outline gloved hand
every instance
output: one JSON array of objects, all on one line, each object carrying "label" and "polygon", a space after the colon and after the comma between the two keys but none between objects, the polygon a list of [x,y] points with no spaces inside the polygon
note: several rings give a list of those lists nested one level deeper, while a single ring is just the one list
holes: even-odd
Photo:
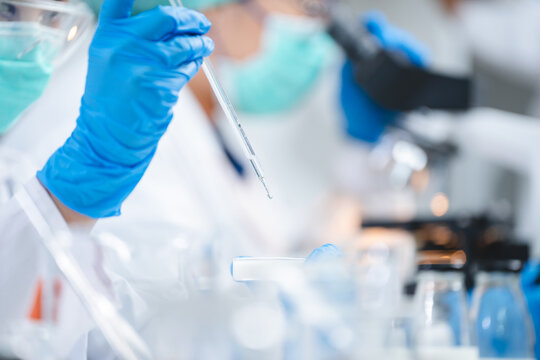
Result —
[{"label": "gloved hand", "polygon": [[540,285],[536,281],[540,275],[540,263],[536,262],[529,262],[522,271],[521,278],[521,284],[528,306],[529,311],[534,325],[534,329],[536,336],[535,354],[537,359],[540,359]]},{"label": "gloved hand", "polygon": [[[387,110],[374,103],[368,96],[354,81],[352,65],[348,60],[342,70],[342,78],[340,98],[345,117],[347,134],[358,140],[370,143],[377,142],[387,126],[397,118],[399,112]],[[368,12],[363,19],[363,23],[366,28],[380,43],[386,49],[403,53],[414,66],[422,67],[426,66],[427,53],[423,46],[409,34],[391,25],[382,13],[376,12]]]},{"label": "gloved hand", "polygon": [[203,36],[209,29],[211,24],[202,14],[184,8],[161,7],[130,17],[133,0],[106,0],[102,9],[97,29],[89,51],[89,63],[85,90],[75,130],[65,144],[56,151],[37,175],[42,184],[65,205],[75,211],[93,218],[119,215],[122,203],[138,183],[150,163],[161,137],[165,132],[173,116],[172,109],[178,99],[179,91],[197,72],[202,62],[202,58],[208,56],[214,48],[213,41]]}]

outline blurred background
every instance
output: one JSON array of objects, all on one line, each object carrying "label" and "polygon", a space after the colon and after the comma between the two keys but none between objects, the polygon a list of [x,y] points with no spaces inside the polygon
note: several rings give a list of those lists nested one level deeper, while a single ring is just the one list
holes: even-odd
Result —
[{"label": "blurred background", "polygon": [[[184,5],[204,12],[213,24],[209,34],[217,46],[211,60],[262,163],[275,199],[266,200],[204,74],[200,71],[183,93],[176,111],[184,121],[173,123],[169,132],[182,135],[160,143],[171,158],[156,161],[161,173],[149,172],[127,202],[121,219],[103,219],[94,229],[91,243],[101,247],[95,252],[78,250],[77,240],[70,243],[81,264],[94,255],[102,269],[88,275],[102,301],[115,306],[100,310],[95,297],[87,303],[96,325],[88,340],[89,358],[102,359],[112,349],[122,358],[145,358],[122,332],[130,327],[155,359],[497,359],[540,359],[540,207],[540,0],[186,0]],[[64,358],[56,347],[43,357],[48,339],[61,334],[42,315],[33,318],[48,325],[39,329],[17,328],[0,342],[0,350],[23,358]],[[23,163],[11,153],[5,153],[6,170],[1,172],[0,202],[12,195],[14,174]],[[35,347],[28,347],[28,338],[41,340]],[[96,12],[100,4],[90,3]]]}]

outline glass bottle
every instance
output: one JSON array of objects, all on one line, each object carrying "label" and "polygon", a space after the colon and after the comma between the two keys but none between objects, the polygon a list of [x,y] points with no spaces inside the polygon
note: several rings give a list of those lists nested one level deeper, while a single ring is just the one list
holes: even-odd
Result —
[{"label": "glass bottle", "polygon": [[476,278],[476,287],[473,293],[473,299],[471,311],[473,338],[478,345],[480,357],[494,359],[500,358],[513,359],[534,359],[534,332],[529,312],[525,302],[519,280],[519,273],[510,271],[481,271]]},{"label": "glass bottle", "polygon": [[468,309],[465,290],[464,277],[461,271],[452,265],[443,264],[419,266],[418,284],[414,301],[413,339],[417,360],[435,360],[458,359],[462,360],[477,359],[478,355],[477,349],[473,346],[471,341],[468,317]]}]

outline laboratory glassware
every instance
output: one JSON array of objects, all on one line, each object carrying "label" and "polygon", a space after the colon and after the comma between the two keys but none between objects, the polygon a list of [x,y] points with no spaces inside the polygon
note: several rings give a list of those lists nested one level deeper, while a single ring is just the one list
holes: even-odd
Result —
[{"label": "laboratory glassware", "polygon": [[471,314],[473,337],[478,345],[480,358],[495,359],[499,358],[514,359],[534,359],[534,333],[530,316],[519,281],[519,273],[510,271],[481,271],[476,278],[476,285],[473,295]]},{"label": "laboratory glassware", "polygon": [[[240,122],[237,114],[229,98],[217,77],[216,73],[212,64],[208,58],[204,58],[201,66],[206,77],[221,107],[240,143],[246,157],[249,161],[257,177],[263,186],[269,199],[272,199],[272,194],[270,191],[264,176],[263,170],[251,144]],[[172,6],[183,7],[182,0],[169,0]]]},{"label": "laboratory glassware", "polygon": [[473,347],[471,342],[468,318],[468,312],[463,273],[458,270],[455,265],[449,264],[419,265],[418,283],[413,306],[413,341],[416,358],[422,360],[438,360],[459,358],[463,360],[477,359],[477,349]]}]

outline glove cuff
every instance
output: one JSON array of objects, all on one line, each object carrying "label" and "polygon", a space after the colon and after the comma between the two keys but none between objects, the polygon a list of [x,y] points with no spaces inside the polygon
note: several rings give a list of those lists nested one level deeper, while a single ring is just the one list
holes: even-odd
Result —
[{"label": "glove cuff", "polygon": [[121,211],[121,205],[139,182],[147,168],[156,150],[155,146],[147,157],[135,165],[127,167],[108,162],[102,161],[91,152],[89,157],[85,151],[80,151],[82,145],[75,141],[72,135],[61,148],[56,151],[49,159],[41,171],[37,171],[37,177],[43,185],[65,205],[75,211],[95,219],[120,215]]}]

